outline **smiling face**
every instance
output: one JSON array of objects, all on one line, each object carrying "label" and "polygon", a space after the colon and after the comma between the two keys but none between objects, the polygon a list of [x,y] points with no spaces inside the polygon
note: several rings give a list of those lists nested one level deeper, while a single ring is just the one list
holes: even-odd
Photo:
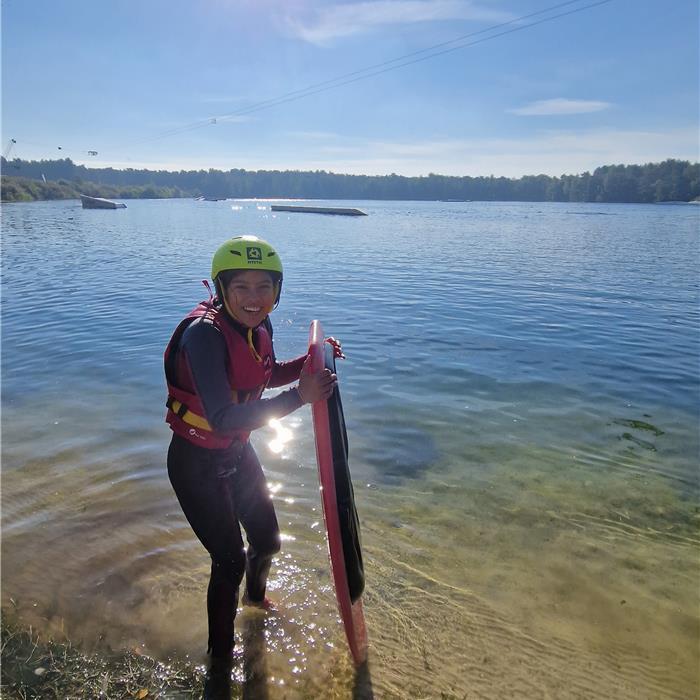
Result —
[{"label": "smiling face", "polygon": [[268,272],[260,270],[244,270],[236,273],[226,287],[226,301],[229,310],[237,321],[250,328],[254,328],[262,322],[272,309],[275,301],[276,291],[272,276]]}]

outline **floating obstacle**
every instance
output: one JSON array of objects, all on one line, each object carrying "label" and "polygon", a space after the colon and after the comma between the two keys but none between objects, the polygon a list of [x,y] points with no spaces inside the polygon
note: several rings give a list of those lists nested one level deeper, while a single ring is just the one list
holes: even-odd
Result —
[{"label": "floating obstacle", "polygon": [[351,208],[327,207],[315,207],[295,205],[271,205],[271,210],[283,212],[309,213],[335,215],[356,216],[366,216],[367,214],[359,209]]},{"label": "floating obstacle", "polygon": [[107,199],[84,195],[80,195],[83,209],[113,209],[126,208],[126,204],[112,201]]}]

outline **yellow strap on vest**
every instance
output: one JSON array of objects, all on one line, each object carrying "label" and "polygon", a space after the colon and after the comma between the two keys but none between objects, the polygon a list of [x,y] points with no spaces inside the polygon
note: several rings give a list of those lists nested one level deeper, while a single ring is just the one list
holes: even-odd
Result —
[{"label": "yellow strap on vest", "polygon": [[[180,418],[185,422],[195,427],[212,432],[212,428],[208,422],[204,417],[187,410]],[[171,404],[171,409],[176,415],[182,406],[181,401],[173,400]]]},{"label": "yellow strap on vest", "polygon": [[[263,360],[257,351],[254,346],[253,337],[253,328],[248,328],[247,336],[247,340],[249,348],[253,356],[257,363],[262,363]],[[236,316],[233,312],[229,305],[224,293],[223,298],[224,306],[231,317],[240,323],[242,323]],[[271,309],[267,311],[269,315]]]},{"label": "yellow strap on vest", "polygon": [[254,345],[253,338],[253,328],[248,328],[247,336],[248,344],[250,350],[253,356],[257,363],[261,363],[262,359],[256,350]]}]

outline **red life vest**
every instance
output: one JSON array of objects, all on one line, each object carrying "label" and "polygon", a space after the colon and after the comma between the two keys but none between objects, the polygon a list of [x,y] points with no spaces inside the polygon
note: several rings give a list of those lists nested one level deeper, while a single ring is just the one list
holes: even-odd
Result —
[{"label": "red life vest", "polygon": [[166,421],[174,432],[198,446],[210,449],[226,449],[236,441],[247,442],[251,431],[216,432],[206,419],[202,402],[196,391],[189,364],[184,353],[178,351],[180,340],[185,330],[195,319],[203,318],[203,322],[210,322],[221,332],[225,340],[228,356],[227,374],[233,403],[242,403],[259,399],[270,380],[273,365],[272,342],[270,333],[264,323],[252,331],[257,358],[248,343],[232,326],[222,309],[215,307],[212,299],[201,303],[182,320],[173,334],[164,354],[165,370],[168,393]]}]

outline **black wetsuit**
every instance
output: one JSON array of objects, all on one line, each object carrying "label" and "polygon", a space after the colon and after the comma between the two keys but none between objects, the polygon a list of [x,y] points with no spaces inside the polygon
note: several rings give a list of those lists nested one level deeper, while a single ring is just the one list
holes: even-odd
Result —
[{"label": "black wetsuit", "polygon": [[[168,453],[168,471],[170,480],[184,513],[197,536],[211,556],[212,564],[207,599],[209,630],[209,650],[213,657],[229,658],[233,645],[233,623],[237,607],[239,587],[245,572],[247,597],[254,603],[264,600],[266,582],[272,558],[280,548],[279,528],[264,474],[254,449],[249,442],[235,442],[229,449],[206,449],[193,444],[174,433]],[[303,405],[298,392],[294,387],[272,398],[237,404],[232,403],[227,374],[228,353],[222,333],[210,323],[198,318],[184,331],[177,352],[185,352],[197,393],[203,404],[206,418],[216,432],[249,431],[267,424],[270,419],[285,416]],[[305,356],[285,363],[274,362],[269,387],[286,385],[298,378]],[[246,329],[226,317],[235,329],[245,337]],[[239,529],[242,523],[248,542],[247,552]]]}]

